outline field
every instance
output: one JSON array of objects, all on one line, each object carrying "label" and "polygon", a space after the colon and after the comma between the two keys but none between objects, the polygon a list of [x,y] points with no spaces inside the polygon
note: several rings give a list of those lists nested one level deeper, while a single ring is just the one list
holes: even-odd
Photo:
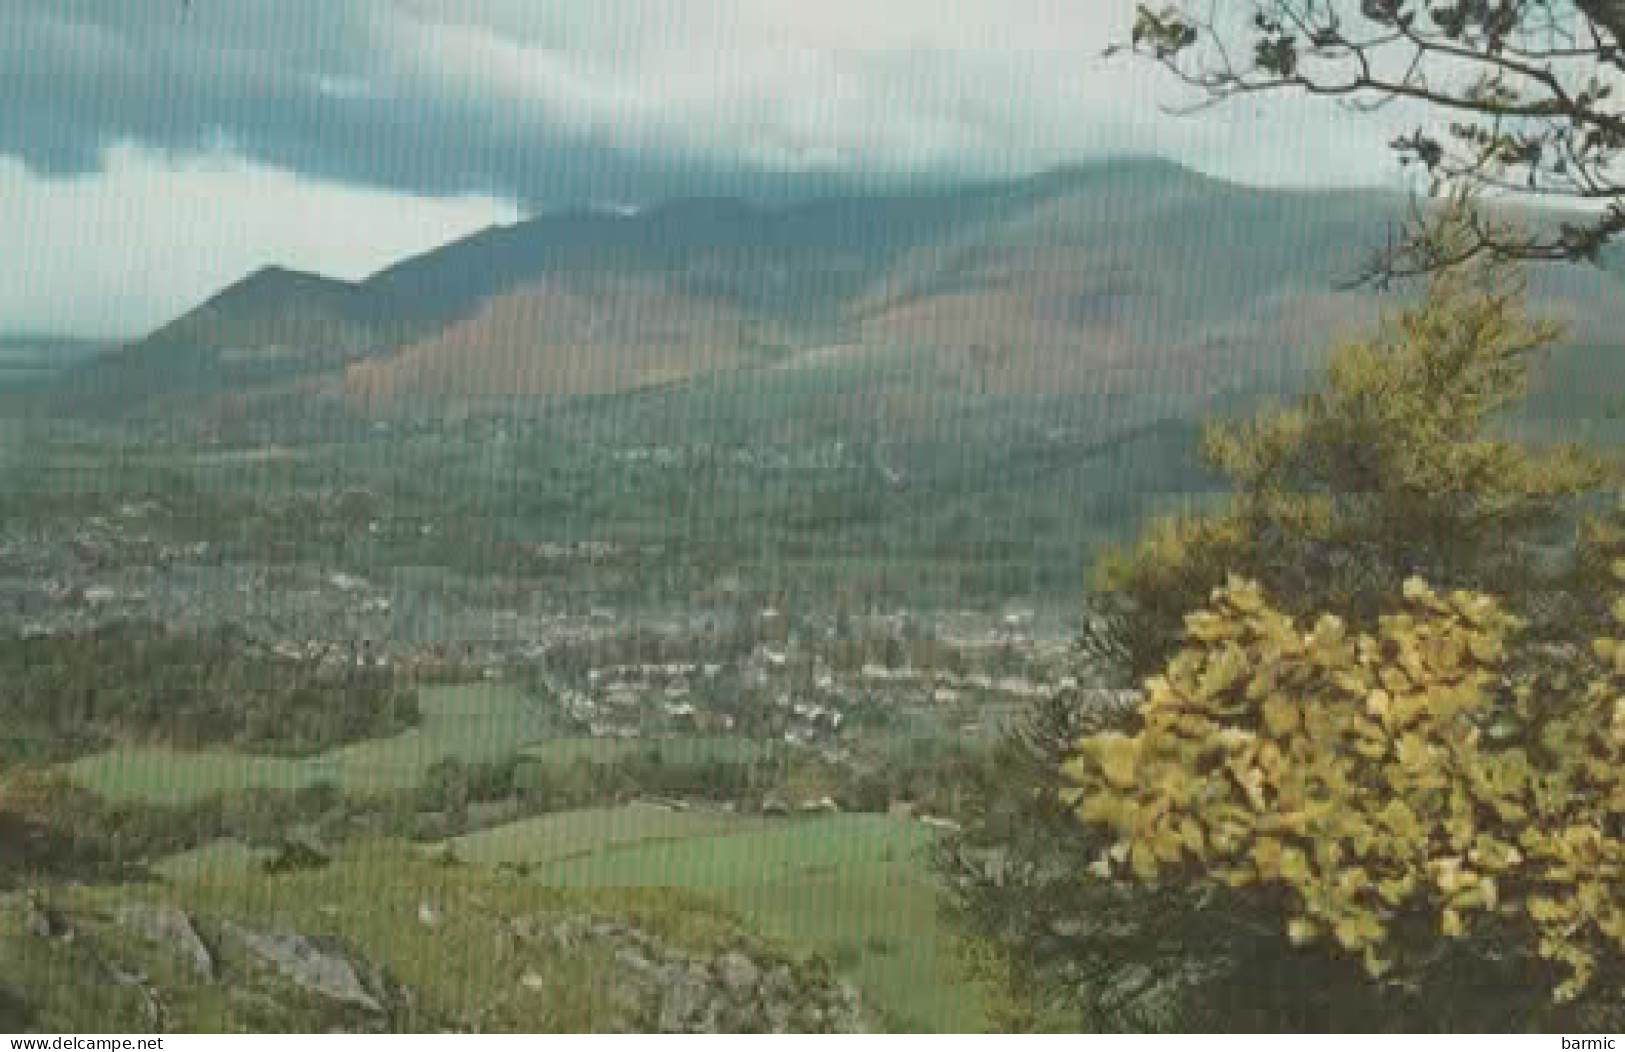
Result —
[{"label": "field", "polygon": [[185,751],[159,746],[120,746],[73,762],[65,767],[69,779],[111,801],[180,806],[217,794],[254,789],[293,790],[326,783],[347,792],[362,793],[414,788],[434,763],[449,756],[466,762],[498,761],[518,754],[525,762],[561,767],[583,760],[607,762],[657,748],[665,761],[676,765],[748,757],[757,747],[745,740],[699,738],[662,741],[550,737],[552,730],[531,699],[511,686],[428,687],[420,692],[422,726],[389,738],[357,743],[304,759],[251,755],[227,749]]},{"label": "field", "polygon": [[[455,856],[473,871],[491,871],[497,864],[528,863],[524,883],[587,896],[677,891],[737,919],[747,929],[775,944],[823,956],[862,991],[866,1002],[892,1030],[973,1031],[986,1024],[975,990],[956,978],[923,855],[933,834],[919,824],[870,815],[826,815],[772,820],[706,811],[672,811],[643,803],[618,807],[585,809],[535,818],[452,840]],[[156,868],[168,879],[190,886],[219,888],[220,893],[257,882],[251,866],[257,855],[238,843],[222,842],[167,859]]]},{"label": "field", "polygon": [[552,814],[463,836],[453,841],[457,858],[476,864],[525,863],[533,866],[563,861],[658,842],[734,833],[761,827],[761,822],[709,810],[676,811],[648,804],[633,804],[620,807],[588,808]]},{"label": "field", "polygon": [[169,881],[220,881],[246,878],[260,864],[275,856],[275,852],[265,849],[255,849],[237,840],[217,840],[161,860],[154,867],[157,873]]},{"label": "field", "polygon": [[554,886],[581,889],[667,888],[688,891],[729,910],[762,936],[827,956],[858,985],[894,1029],[973,1032],[984,1024],[975,995],[952,975],[946,935],[939,924],[936,893],[923,866],[932,833],[919,824],[873,815],[826,815],[766,821],[743,817],[634,807],[561,814],[480,833],[455,841],[458,856],[472,862],[530,862],[529,878]]},{"label": "field", "polygon": [[120,747],[77,761],[66,770],[72,780],[112,800],[180,805],[218,793],[252,789],[291,790],[326,783],[354,793],[415,787],[433,763],[449,756],[472,762],[501,759],[548,733],[547,725],[530,700],[520,692],[504,685],[422,689],[420,693],[421,726],[392,737],[359,743],[306,758],[251,756],[229,750],[180,751],[161,747]]},{"label": "field", "polygon": [[[921,824],[872,815],[823,815],[768,819],[709,810],[675,811],[643,802],[616,807],[589,808],[537,817],[450,840],[456,870],[490,880],[503,867],[524,863],[514,881],[538,894],[569,895],[584,901],[656,898],[674,893],[778,946],[822,957],[861,991],[866,1005],[888,1029],[918,1031],[973,1031],[986,1025],[977,991],[954,974],[948,935],[938,915],[938,900],[923,858],[934,834]],[[220,841],[162,860],[154,869],[177,887],[214,896],[247,895],[270,880],[254,865],[266,856],[234,841]],[[398,850],[394,847],[348,851],[341,868],[352,873]],[[365,879],[380,887],[392,886],[392,876],[381,870]],[[426,861],[441,854],[438,846],[417,852]]]}]

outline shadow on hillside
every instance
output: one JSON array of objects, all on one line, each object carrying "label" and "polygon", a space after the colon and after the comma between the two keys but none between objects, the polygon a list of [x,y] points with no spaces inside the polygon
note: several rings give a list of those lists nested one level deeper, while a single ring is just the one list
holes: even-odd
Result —
[{"label": "shadow on hillside", "polygon": [[[0,890],[10,890],[25,886],[61,882],[116,882],[139,879],[149,875],[143,867],[121,862],[100,839],[78,836],[47,826],[12,812],[0,811]],[[5,1005],[0,992],[0,1019],[4,1019]]]}]

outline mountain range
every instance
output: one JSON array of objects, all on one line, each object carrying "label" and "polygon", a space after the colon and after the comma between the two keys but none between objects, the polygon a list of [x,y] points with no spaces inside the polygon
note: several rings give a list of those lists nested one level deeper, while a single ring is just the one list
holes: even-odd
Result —
[{"label": "mountain range", "polygon": [[[578,210],[490,228],[352,283],[272,266],[247,276],[161,329],[66,372],[51,390],[58,409],[102,414],[158,411],[183,399],[191,412],[219,397],[299,396],[337,401],[363,417],[534,408],[568,397],[611,395],[764,374],[845,371],[870,399],[853,401],[851,383],[810,411],[885,411],[929,418],[939,397],[1105,396],[1156,403],[1148,418],[1299,387],[1339,335],[1367,325],[1395,302],[1372,290],[1345,287],[1408,203],[1400,196],[1364,191],[1284,191],[1231,185],[1160,160],[1124,158],[1005,183],[886,196],[845,196],[771,206],[729,199],[681,199],[638,211]],[[1568,363],[1553,370],[1582,392],[1597,389],[1579,366],[1625,331],[1625,300],[1616,270],[1571,266],[1540,268],[1532,281],[1541,310],[1570,324]]]}]

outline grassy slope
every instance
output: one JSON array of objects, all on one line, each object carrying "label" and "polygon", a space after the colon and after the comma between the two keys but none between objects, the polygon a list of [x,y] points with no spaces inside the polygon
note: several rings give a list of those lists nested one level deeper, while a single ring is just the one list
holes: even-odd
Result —
[{"label": "grassy slope", "polygon": [[559,815],[476,834],[457,842],[458,856],[477,861],[532,861],[531,879],[555,886],[584,889],[667,888],[693,892],[738,914],[755,930],[773,940],[830,955],[898,1029],[944,1031],[974,1031],[986,1023],[974,993],[954,977],[933,888],[921,858],[933,835],[924,826],[872,815],[839,815],[769,821],[738,817],[660,812],[645,808]]},{"label": "grassy slope", "polygon": [[620,807],[587,808],[538,817],[460,837],[453,841],[457,858],[477,864],[524,863],[535,865],[599,855],[604,852],[645,845],[653,841],[683,840],[759,827],[761,822],[713,811],[678,812],[647,804],[633,804]]},{"label": "grassy slope", "polygon": [[[462,837],[450,842],[469,873],[491,873],[497,863],[530,863],[524,885],[576,896],[655,896],[673,891],[733,918],[774,944],[827,957],[858,986],[889,1028],[920,1031],[975,1031],[986,1024],[977,992],[955,974],[935,892],[922,858],[933,834],[921,825],[870,815],[832,815],[771,820],[710,812],[677,812],[637,804],[616,808],[595,808],[540,817]],[[267,880],[252,867],[256,856],[242,846],[225,842],[173,857],[156,867],[180,889],[209,889],[197,902],[262,894]],[[366,862],[346,861],[342,869],[351,879],[380,881],[384,901],[401,892],[396,882],[431,875],[424,895],[432,895],[441,870],[409,867],[404,878],[387,871],[363,872]]]},{"label": "grassy slope", "polygon": [[[417,1031],[445,1026],[538,1032],[609,1031],[627,1025],[615,1002],[610,962],[594,952],[565,952],[547,942],[521,945],[503,936],[508,922],[521,917],[588,914],[624,920],[681,945],[709,951],[731,943],[742,931],[730,916],[691,897],[663,892],[562,890],[501,879],[483,867],[444,867],[430,864],[401,846],[379,845],[324,870],[282,876],[204,875],[167,885],[53,891],[51,904],[71,918],[78,935],[71,943],[23,935],[20,903],[0,901],[0,1024],[8,994],[30,1007],[27,1030],[148,1032],[153,1028],[137,989],[108,982],[99,974],[107,964],[144,976],[161,992],[168,1029],[175,1032],[321,1030],[333,1022],[331,1007],[297,995],[248,962],[219,931],[225,919],[262,931],[274,930],[337,938],[363,960],[382,966],[417,994],[417,1007],[394,1021],[395,1027]],[[173,902],[192,914],[202,936],[220,954],[228,982],[198,983],[166,949],[145,944],[111,922],[112,911],[123,902]],[[445,922],[431,929],[418,921],[419,906],[432,902]],[[542,989],[528,988],[520,981],[527,972],[544,979]]]}]

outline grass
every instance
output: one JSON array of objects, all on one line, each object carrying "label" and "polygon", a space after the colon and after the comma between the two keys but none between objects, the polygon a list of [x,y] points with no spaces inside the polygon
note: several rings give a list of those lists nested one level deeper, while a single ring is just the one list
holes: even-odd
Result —
[{"label": "grass", "polygon": [[918,824],[870,815],[831,815],[766,821],[736,816],[668,812],[636,807],[563,814],[479,833],[456,842],[459,857],[472,861],[528,861],[534,881],[558,887],[581,889],[678,889],[699,895],[740,916],[754,930],[775,941],[826,955],[863,990],[866,999],[894,1029],[969,1032],[985,1028],[985,1019],[974,993],[954,977],[937,911],[936,893],[921,858],[933,834]]},{"label": "grass", "polygon": [[184,806],[215,794],[254,789],[293,790],[326,784],[354,793],[384,792],[423,785],[424,771],[448,756],[473,764],[518,756],[525,763],[562,767],[585,761],[608,763],[658,749],[663,760],[676,766],[753,759],[768,747],[742,738],[670,738],[666,740],[623,740],[619,738],[557,738],[535,703],[519,689],[503,685],[425,687],[418,692],[424,723],[392,737],[363,741],[305,758],[242,753],[235,750],[183,750],[151,745],[123,745],[65,764],[68,779],[113,802]]},{"label": "grass", "polygon": [[550,732],[545,719],[527,696],[509,685],[433,687],[420,691],[421,725],[399,735],[353,744],[308,758],[290,758],[249,755],[226,749],[184,751],[158,746],[120,746],[67,765],[66,772],[73,781],[113,801],[183,806],[216,793],[256,789],[292,790],[324,783],[361,793],[414,787],[435,762],[449,756],[472,762],[501,759]]},{"label": "grass", "polygon": [[[498,863],[529,863],[532,885],[586,896],[678,892],[697,897],[773,942],[826,956],[863,990],[867,1002],[894,1029],[969,1032],[985,1027],[980,1003],[951,970],[948,939],[938,920],[936,891],[921,858],[933,834],[918,824],[871,815],[829,815],[771,820],[705,811],[671,811],[644,804],[549,815],[465,836],[454,842],[457,856],[486,874]],[[325,782],[355,793],[411,787],[442,756],[478,761],[519,754],[532,763],[564,765],[588,758],[604,762],[657,746],[676,763],[742,756],[759,747],[736,739],[694,739],[663,742],[548,738],[545,722],[526,697],[507,685],[425,689],[422,726],[402,735],[345,747],[307,759],[248,756],[223,749],[191,753],[151,747],[123,747],[77,761],[66,768],[72,780],[116,802],[181,805],[215,793],[252,788],[295,789]],[[182,887],[216,889],[223,897],[266,886],[266,877],[253,872],[254,853],[240,843],[218,842],[164,861],[157,869]],[[333,871],[360,883],[347,894],[405,895],[393,882],[426,872],[414,866],[398,874],[384,866],[363,872],[348,862]]]},{"label": "grass", "polygon": [[[490,961],[467,959],[456,946],[429,947],[415,918],[417,903],[461,895],[460,888],[480,886],[481,912],[538,910],[561,902],[600,912],[643,908],[637,923],[705,939],[736,924],[793,953],[819,953],[859,987],[877,1022],[897,1031],[974,1032],[987,1024],[976,993],[952,971],[947,934],[940,925],[935,890],[921,858],[933,834],[918,824],[865,814],[767,819],[708,811],[671,811],[647,803],[546,815],[452,840],[459,866],[446,868],[424,862],[424,853],[395,845],[361,847],[328,869],[273,879],[254,870],[255,853],[235,842],[221,842],[167,859],[156,868],[193,907],[238,916],[271,915],[307,930],[346,935],[384,960],[413,962],[407,982],[440,988],[452,1008],[461,982],[504,988]],[[528,862],[528,880],[501,879],[496,864]],[[489,956],[488,946],[471,937],[468,954]]]},{"label": "grass", "polygon": [[538,817],[460,837],[452,841],[457,858],[478,864],[519,863],[534,865],[556,862],[649,843],[713,835],[761,826],[760,821],[714,811],[675,811],[648,804],[633,804],[620,807],[589,808]]},{"label": "grass", "polygon": [[414,788],[434,763],[450,756],[467,762],[498,761],[517,755],[525,762],[562,767],[581,761],[608,763],[658,748],[664,761],[679,765],[754,758],[766,749],[765,745],[737,738],[694,738],[637,740],[555,737],[546,717],[524,693],[507,684],[425,688],[420,691],[421,725],[398,735],[356,743],[311,757],[293,758],[246,754],[232,749],[180,750],[163,746],[121,745],[64,766],[69,779],[111,801],[184,807],[214,794],[256,789],[295,790],[325,783],[358,794]]},{"label": "grass", "polygon": [[[501,878],[484,867],[443,867],[423,860],[402,844],[374,844],[322,870],[280,875],[178,880],[168,885],[56,889],[52,904],[72,917],[77,937],[71,942],[25,937],[16,904],[0,902],[0,973],[30,1008],[27,1030],[150,1032],[137,991],[104,980],[94,960],[117,961],[124,972],[144,974],[162,992],[169,1029],[180,1032],[321,1030],[332,1024],[331,1007],[290,993],[250,964],[219,928],[227,920],[261,931],[290,931],[339,939],[363,960],[382,965],[417,994],[416,1006],[395,1024],[417,1032],[449,1025],[462,1029],[531,1032],[583,1032],[621,1029],[629,1023],[615,999],[612,964],[603,952],[567,952],[548,943],[519,944],[505,934],[515,918],[590,915],[624,920],[682,946],[712,953],[740,937],[739,923],[717,908],[682,893],[559,889]],[[167,902],[185,908],[231,978],[221,983],[199,983],[167,949],[149,945],[112,923],[109,916],[120,902]],[[431,928],[418,920],[422,904],[432,903],[444,922]],[[540,990],[523,981],[526,975],[542,977]]]},{"label": "grass", "polygon": [[243,877],[257,871],[258,864],[274,856],[275,852],[268,849],[258,849],[237,840],[226,839],[213,841],[188,851],[173,855],[159,861],[154,868],[164,879],[177,881],[218,880]]}]

